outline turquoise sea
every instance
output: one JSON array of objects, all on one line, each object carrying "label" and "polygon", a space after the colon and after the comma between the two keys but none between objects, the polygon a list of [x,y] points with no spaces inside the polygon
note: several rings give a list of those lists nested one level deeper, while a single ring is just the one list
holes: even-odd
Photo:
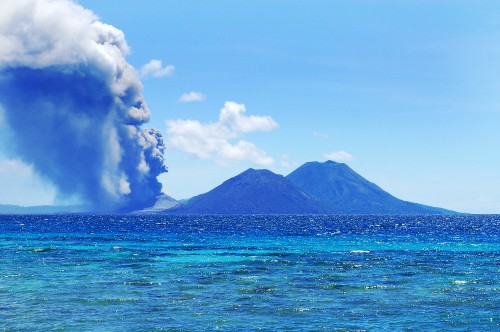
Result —
[{"label": "turquoise sea", "polygon": [[0,216],[0,330],[7,331],[209,331],[214,330],[241,331],[500,331],[500,215],[415,216],[134,216],[45,215],[41,216]]}]

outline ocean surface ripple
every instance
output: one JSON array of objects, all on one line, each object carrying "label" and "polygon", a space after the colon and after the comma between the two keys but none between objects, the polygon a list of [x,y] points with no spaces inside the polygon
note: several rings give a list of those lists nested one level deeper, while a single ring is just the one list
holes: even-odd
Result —
[{"label": "ocean surface ripple", "polygon": [[154,330],[185,331],[223,330],[236,331],[272,330],[301,331],[398,331],[402,330],[429,331],[492,331],[500,329],[500,215],[417,216],[243,216],[77,215],[44,215],[40,216],[0,216],[0,330],[44,331],[53,330],[149,331]]}]

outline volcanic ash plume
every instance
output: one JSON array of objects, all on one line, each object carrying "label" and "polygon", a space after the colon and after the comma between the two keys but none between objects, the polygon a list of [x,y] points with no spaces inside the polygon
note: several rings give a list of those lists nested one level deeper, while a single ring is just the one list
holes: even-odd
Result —
[{"label": "volcanic ash plume", "polygon": [[31,165],[40,175],[54,183],[63,197],[80,197],[100,211],[124,211],[138,209],[153,204],[162,188],[156,177],[166,171],[163,158],[164,146],[162,136],[157,130],[140,128],[150,117],[150,112],[142,96],[142,86],[134,69],[124,58],[129,52],[123,32],[99,21],[93,13],[68,0],[0,0],[0,108],[4,109],[4,120],[15,139],[13,149],[23,161]]}]

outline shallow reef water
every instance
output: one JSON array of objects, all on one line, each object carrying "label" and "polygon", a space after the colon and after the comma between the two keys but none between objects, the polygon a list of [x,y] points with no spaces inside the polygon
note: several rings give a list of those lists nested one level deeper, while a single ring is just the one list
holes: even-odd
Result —
[{"label": "shallow reef water", "polygon": [[183,331],[223,330],[232,331],[278,330],[287,331],[421,331],[492,331],[500,329],[500,215],[418,216],[305,216],[301,215],[255,216],[68,215],[46,215],[42,216],[0,216],[0,330],[55,330],[149,331],[154,330]]}]

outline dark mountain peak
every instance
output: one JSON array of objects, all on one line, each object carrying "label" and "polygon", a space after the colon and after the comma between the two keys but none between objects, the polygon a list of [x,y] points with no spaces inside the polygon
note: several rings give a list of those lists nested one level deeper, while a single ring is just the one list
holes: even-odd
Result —
[{"label": "dark mountain peak", "polygon": [[240,182],[251,182],[255,184],[259,183],[277,181],[281,181],[281,179],[284,179],[284,176],[276,174],[269,170],[265,169],[257,169],[249,168],[249,169],[230,179],[227,181]]},{"label": "dark mountain peak", "polygon": [[315,161],[307,162],[304,164],[302,165],[314,165],[319,167],[324,166],[322,167],[329,166],[335,166],[346,165],[345,163],[337,162],[336,162],[332,160],[328,160],[324,162]]},{"label": "dark mountain peak", "polygon": [[248,169],[234,177],[227,180],[217,187],[207,193],[199,195],[190,199],[187,205],[169,211],[173,213],[214,214],[283,214],[294,213],[298,214],[323,212],[317,203],[317,199],[311,195],[304,192],[299,189],[283,176],[274,173],[268,170],[262,170]]},{"label": "dark mountain peak", "polygon": [[352,170],[347,164],[343,163],[336,162],[331,160],[328,160],[324,162],[313,161],[315,162],[307,162],[298,168],[307,168],[317,170]]},{"label": "dark mountain peak", "polygon": [[326,187],[330,188],[339,184],[339,182],[345,183],[360,184],[368,188],[369,187],[373,189],[381,190],[378,186],[368,181],[355,172],[348,166],[344,163],[340,163],[329,160],[323,163],[319,162],[307,162],[298,168],[287,176],[293,183],[303,186],[303,180],[311,184],[309,185],[319,185],[324,188]]},{"label": "dark mountain peak", "polygon": [[336,162],[331,160],[329,160],[322,163],[319,163],[322,167],[330,169],[339,169],[352,170],[347,164],[343,163]]},{"label": "dark mountain peak", "polygon": [[338,163],[330,160],[322,163],[318,162],[310,162],[306,163],[285,177],[302,190],[316,197],[330,213],[390,214],[441,213],[438,209],[403,201],[393,196],[375,184],[367,180],[355,172],[350,167],[343,163]]},{"label": "dark mountain peak", "polygon": [[341,163],[330,160],[328,160],[322,163],[318,162],[318,164],[328,166],[338,166],[336,167],[343,165],[347,166],[346,165],[345,163]]},{"label": "dark mountain peak", "polygon": [[269,170],[265,169],[256,169],[250,168],[248,169],[236,176],[237,177],[253,176],[256,177],[275,176],[282,176],[277,174],[276,174]]}]

